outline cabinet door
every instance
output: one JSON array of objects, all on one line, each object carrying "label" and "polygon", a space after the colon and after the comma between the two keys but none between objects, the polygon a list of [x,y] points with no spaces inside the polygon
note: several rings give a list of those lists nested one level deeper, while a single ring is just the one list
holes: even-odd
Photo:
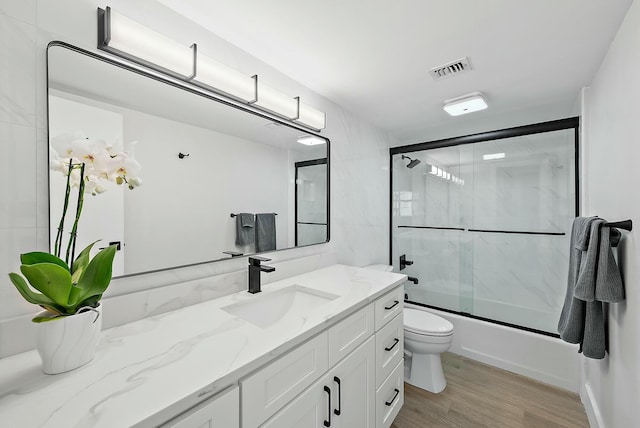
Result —
[{"label": "cabinet door", "polygon": [[351,428],[369,428],[375,426],[375,337],[370,338],[330,371],[330,379],[332,392],[332,410],[333,416],[332,427]]},{"label": "cabinet door", "polygon": [[216,427],[235,428],[240,428],[240,423],[239,392],[236,386],[207,400],[172,420],[162,426],[162,428],[212,428]]},{"label": "cabinet door", "polygon": [[241,381],[242,411],[242,422],[243,428],[254,428],[258,426],[294,399],[315,381],[326,373],[328,368],[327,333],[323,332],[306,343],[291,351]]},{"label": "cabinet door", "polygon": [[330,376],[326,375],[312,385],[260,427],[271,428],[323,428],[329,425],[333,428],[335,419],[332,411],[331,404],[335,391],[330,385]]},{"label": "cabinet door", "polygon": [[332,428],[370,428],[375,426],[375,339],[371,337],[324,376],[287,405],[262,426],[270,428],[322,428],[330,426]]}]

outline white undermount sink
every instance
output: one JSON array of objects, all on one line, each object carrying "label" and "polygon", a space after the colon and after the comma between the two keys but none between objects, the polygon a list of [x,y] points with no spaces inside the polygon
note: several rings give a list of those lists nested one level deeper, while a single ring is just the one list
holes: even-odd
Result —
[{"label": "white undermount sink", "polygon": [[290,319],[303,319],[312,310],[341,296],[297,285],[292,285],[276,291],[259,293],[247,301],[232,304],[221,308],[228,313],[238,317],[259,327],[266,328],[285,318]]}]

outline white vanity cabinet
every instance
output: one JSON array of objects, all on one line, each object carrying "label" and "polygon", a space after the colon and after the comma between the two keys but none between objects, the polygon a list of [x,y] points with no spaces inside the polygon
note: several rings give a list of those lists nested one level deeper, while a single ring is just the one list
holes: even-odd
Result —
[{"label": "white vanity cabinet", "polygon": [[242,428],[268,427],[273,428],[307,428],[323,427],[360,428],[389,427],[404,402],[403,377],[403,364],[404,346],[402,316],[404,290],[402,285],[390,292],[259,370],[241,381]]},{"label": "white vanity cabinet", "polygon": [[168,422],[163,424],[161,428],[212,428],[216,427],[233,428],[240,428],[240,400],[238,387],[235,386],[210,398]]}]

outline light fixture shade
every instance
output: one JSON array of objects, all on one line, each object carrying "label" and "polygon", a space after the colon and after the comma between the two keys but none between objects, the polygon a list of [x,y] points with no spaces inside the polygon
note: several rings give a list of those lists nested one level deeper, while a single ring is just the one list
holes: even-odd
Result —
[{"label": "light fixture shade", "polygon": [[474,92],[463,96],[448,100],[446,100],[443,108],[450,116],[457,116],[486,109],[488,105],[482,93],[478,92]]},{"label": "light fixture shade", "polygon": [[299,116],[296,122],[306,125],[314,129],[320,130],[326,128],[326,116],[324,112],[318,110],[313,108],[306,104],[300,102],[299,107]]},{"label": "light fixture shade", "polygon": [[502,159],[506,157],[506,154],[502,152],[502,153],[483,154],[483,160],[487,161],[488,160],[493,160]]},{"label": "light fixture shade", "polygon": [[306,145],[316,145],[325,144],[326,142],[327,141],[322,138],[318,137],[309,135],[310,136],[302,136],[297,139],[297,142]]},{"label": "light fixture shade", "polygon": [[291,97],[273,88],[258,81],[257,100],[254,104],[264,109],[282,116],[291,120],[298,118],[298,105],[299,99]]},{"label": "light fixture shade", "polygon": [[190,78],[194,76],[195,53],[196,45],[186,46],[148,28],[125,16],[114,11],[108,6],[106,10],[98,9],[99,19],[99,39],[98,48],[118,55],[151,68],[182,78]]},{"label": "light fixture shade", "polygon": [[256,101],[256,80],[237,71],[202,54],[198,53],[196,64],[196,74],[192,82],[200,86],[203,86],[214,91],[223,93],[246,102],[252,102]]}]

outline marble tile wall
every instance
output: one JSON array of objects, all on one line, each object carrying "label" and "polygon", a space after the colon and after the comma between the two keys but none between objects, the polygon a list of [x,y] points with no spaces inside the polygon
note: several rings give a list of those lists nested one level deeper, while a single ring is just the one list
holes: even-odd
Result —
[{"label": "marble tile wall", "polygon": [[[0,275],[19,269],[18,255],[23,252],[48,249],[48,176],[46,92],[46,45],[53,40],[60,40],[96,52],[96,7],[110,6],[177,40],[188,44],[198,41],[198,50],[248,75],[256,74],[283,92],[300,95],[308,104],[327,112],[327,128],[321,133],[331,140],[331,243],[276,253],[273,260],[290,263],[272,275],[270,280],[331,261],[355,265],[386,262],[388,258],[389,185],[388,170],[388,148],[393,142],[388,135],[327,99],[315,93],[203,28],[196,25],[153,0],[126,1],[78,0],[0,0],[0,148],[3,152],[0,165]],[[106,324],[115,324],[150,315],[242,288],[245,259],[124,278],[114,280],[106,296],[105,306],[127,307],[114,320],[112,315],[105,315]],[[29,321],[36,309],[21,298],[7,279],[0,284],[0,357],[30,349],[34,343]],[[314,256],[323,262],[297,263],[298,259]],[[189,293],[183,293],[182,283],[188,283]]]}]

